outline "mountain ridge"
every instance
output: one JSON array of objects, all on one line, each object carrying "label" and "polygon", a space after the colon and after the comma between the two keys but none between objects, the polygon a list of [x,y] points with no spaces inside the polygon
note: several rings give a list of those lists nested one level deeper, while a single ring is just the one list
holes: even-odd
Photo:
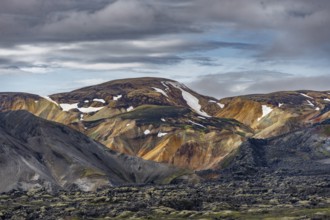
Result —
[{"label": "mountain ridge", "polygon": [[0,171],[0,178],[4,180],[0,185],[0,191],[8,191],[12,189],[26,189],[38,187],[44,187],[50,190],[59,189],[69,189],[74,186],[85,191],[95,190],[104,186],[144,183],[168,183],[176,178],[187,174],[192,175],[191,171],[180,169],[166,165],[140,159],[117,153],[96,142],[83,134],[61,124],[48,121],[37,117],[26,111],[21,110],[19,111],[11,111],[0,113],[0,159],[2,168]]},{"label": "mountain ridge", "polygon": [[[71,92],[55,94],[44,98],[33,95],[27,98],[27,93],[20,99],[18,94],[16,99],[1,99],[0,105],[2,111],[24,109],[40,117],[61,123],[81,132],[99,142],[116,151],[145,159],[172,164],[184,168],[196,170],[217,169],[221,168],[221,164],[232,156],[248,138],[269,138],[297,130],[302,129],[330,118],[330,94],[326,92],[320,92],[303,90],[271,93],[224,98],[219,100],[198,94],[182,84],[173,80],[163,78],[146,77],[116,80],[75,90]],[[1,93],[0,97],[5,97],[6,93]],[[15,96],[15,94],[6,94],[10,96]]]}]

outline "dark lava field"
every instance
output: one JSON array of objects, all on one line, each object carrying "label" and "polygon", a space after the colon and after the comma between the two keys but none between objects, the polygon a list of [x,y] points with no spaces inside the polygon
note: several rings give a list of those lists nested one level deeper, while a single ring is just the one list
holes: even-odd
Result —
[{"label": "dark lava field", "polygon": [[278,174],[274,176],[269,174],[259,174],[248,178],[241,176],[237,176],[220,181],[208,183],[153,186],[127,186],[102,189],[96,192],[84,192],[77,190],[51,192],[39,189],[26,192],[14,191],[0,195],[0,219],[7,219],[316,219],[330,219],[330,175],[307,176],[291,175],[282,176]]}]

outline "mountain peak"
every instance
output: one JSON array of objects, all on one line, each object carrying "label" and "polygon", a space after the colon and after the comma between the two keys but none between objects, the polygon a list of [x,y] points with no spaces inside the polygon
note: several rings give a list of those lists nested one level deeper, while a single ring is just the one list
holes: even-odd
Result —
[{"label": "mountain peak", "polygon": [[97,89],[101,90],[111,90],[116,93],[116,89],[120,90],[120,88],[123,89],[134,89],[149,86],[163,86],[163,82],[177,82],[171,79],[154,77],[138,77],[136,78],[129,78],[113,80],[94,85],[89,86],[72,91],[73,92],[85,91]]},{"label": "mountain peak", "polygon": [[61,105],[64,104],[64,108],[69,105],[75,104],[78,107],[99,107],[106,106],[122,110],[130,110],[139,106],[144,105],[178,106],[191,108],[192,110],[201,115],[207,117],[220,108],[216,103],[216,99],[201,95],[190,89],[183,84],[170,79],[150,77],[144,77],[142,78],[134,78],[115,80],[96,85],[83,88],[70,92],[51,95],[51,98]]}]

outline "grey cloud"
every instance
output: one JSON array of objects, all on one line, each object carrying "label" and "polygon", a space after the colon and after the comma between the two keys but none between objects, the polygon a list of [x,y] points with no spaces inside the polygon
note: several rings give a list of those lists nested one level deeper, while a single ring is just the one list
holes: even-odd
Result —
[{"label": "grey cloud", "polygon": [[14,69],[18,69],[19,66],[29,66],[30,64],[25,62],[17,61],[14,59],[0,57],[0,69],[5,70]]},{"label": "grey cloud", "polygon": [[101,0],[95,0],[91,1],[85,0],[77,1],[79,0],[59,0],[55,1],[49,0],[27,0],[23,1],[17,0],[2,0],[0,3],[0,31],[1,29],[0,44],[2,47],[7,46],[11,46],[16,44],[38,42],[45,41],[46,37],[40,32],[46,24],[45,21],[57,14],[60,14],[67,11],[79,10],[86,11],[93,11],[101,9],[113,1]]},{"label": "grey cloud", "polygon": [[[104,42],[86,42],[66,44],[61,43],[55,44],[34,44],[35,49],[24,52],[24,48],[20,47],[13,47],[11,51],[16,51],[19,55],[5,56],[0,55],[0,65],[19,67],[37,67],[52,68],[61,67],[62,62],[70,62],[88,64],[114,64],[139,63],[146,66],[151,65],[171,65],[179,63],[185,60],[191,60],[200,65],[218,65],[213,59],[204,57],[205,58],[197,57],[194,58],[178,55],[187,52],[200,52],[222,48],[243,48],[247,50],[257,47],[257,45],[232,42],[202,41],[187,41],[176,39],[166,39],[158,39],[132,40],[102,41]],[[27,58],[31,60],[38,60],[37,65],[26,62]],[[35,53],[34,50],[40,50],[40,53]]]},{"label": "grey cloud", "polygon": [[1,18],[0,27],[3,33],[1,41],[9,41],[22,42],[26,41],[39,42],[55,41],[59,42],[95,40],[126,39],[134,39],[165,34],[192,33],[202,32],[215,27],[244,29],[254,31],[267,29],[275,32],[275,40],[282,41],[281,36],[290,39],[295,39],[297,43],[306,43],[310,46],[323,42],[329,38],[330,31],[326,28],[330,18],[329,8],[330,4],[328,0],[309,1],[305,0],[248,0],[237,0],[233,1],[225,0],[200,0],[182,1],[140,0],[128,0],[106,1],[98,0],[92,1],[82,0],[60,0],[56,1],[48,0],[27,0],[23,2],[18,0],[2,0],[0,14]]},{"label": "grey cloud", "polygon": [[101,57],[97,59],[88,60],[89,63],[135,63],[156,64],[164,65],[175,64],[180,62],[184,60],[184,59],[178,56],[161,56],[157,57],[147,56],[131,56],[117,57],[113,57],[109,56],[107,57]]},{"label": "grey cloud", "polygon": [[[178,53],[190,53],[221,48],[231,48],[239,50],[253,50],[255,60],[264,61],[288,60],[302,57],[312,59],[323,59],[328,62],[330,55],[330,31],[328,27],[330,22],[330,0],[324,0],[311,1],[307,0],[218,0],[92,0],[1,0],[0,5],[0,47],[13,49],[17,45],[25,44],[36,45],[42,44],[49,45],[63,44],[96,43],[92,45],[84,44],[80,48],[56,51],[39,58],[45,62],[60,62],[64,60],[71,60],[81,62],[92,62],[97,61],[122,63],[135,61],[150,64],[169,64],[178,63],[187,58]],[[263,38],[263,33],[267,32],[270,36],[267,42],[259,45],[241,42],[232,42],[212,41],[203,39],[199,42],[183,37],[183,34],[202,34],[211,30],[220,30],[220,38],[227,39],[231,36],[239,37],[245,33],[254,33],[258,37]],[[153,44],[148,47],[137,47],[127,43],[131,40],[146,41],[159,38],[164,40],[171,39],[186,39],[182,43],[162,47]],[[195,59],[196,63],[203,65],[218,65],[212,61]],[[24,61],[12,56],[7,65],[17,64]],[[150,53],[164,53],[158,57],[151,57]],[[247,41],[254,39],[248,37]]]},{"label": "grey cloud", "polygon": [[[195,60],[202,65],[211,64],[211,58],[189,58],[177,55],[174,55],[186,52],[191,52],[206,51],[221,48],[243,48],[248,50],[257,47],[255,44],[246,44],[231,42],[224,42],[208,41],[204,42],[192,41],[178,41],[174,40],[173,45],[169,40],[160,40],[160,43],[146,40],[145,43],[141,41],[144,45],[137,45],[129,41],[114,41],[90,44],[82,44],[79,48],[60,51],[58,56],[61,57],[61,54],[65,52],[67,56],[71,54],[71,59],[82,60],[92,63],[93,62],[107,62],[114,63],[137,62],[156,64],[169,64],[178,63],[186,59]],[[91,59],[85,56],[91,53],[96,55]],[[56,51],[54,55],[58,54]],[[156,56],[153,54],[159,54]]]},{"label": "grey cloud", "polygon": [[3,11],[0,11],[0,28],[3,33],[1,40],[3,44],[16,43],[49,42],[99,41],[99,40],[122,39],[135,39],[147,36],[152,36],[171,33],[178,34],[176,33],[198,32],[199,28],[189,25],[187,21],[178,19],[171,13],[168,6],[160,4],[156,1],[123,0],[111,1],[83,1],[75,0],[67,1],[63,0],[57,1],[28,0],[20,6],[17,0],[11,1],[6,0],[0,3]]},{"label": "grey cloud", "polygon": [[219,74],[214,74],[202,76],[189,84],[190,87],[201,93],[219,98],[236,96],[248,94],[267,93],[278,91],[284,91],[308,89],[311,90],[325,91],[329,90],[330,80],[330,75],[308,76],[301,76],[273,71],[268,71],[264,70],[262,71],[256,71],[234,72]]},{"label": "grey cloud", "polygon": [[206,0],[197,2],[200,11],[199,15],[204,17],[199,18],[221,25],[230,24],[230,27],[237,30],[261,31],[266,30],[272,34],[273,40],[267,47],[260,51],[257,57],[261,60],[271,60],[275,58],[283,59],[294,58],[304,56],[312,57],[316,55],[320,56],[329,55],[329,50],[323,48],[329,46],[330,30],[327,26],[330,22],[330,1],[326,0],[311,1],[305,0],[298,1],[294,0],[267,0],[263,1],[255,0],[250,1],[240,0],[231,1],[227,0]]},{"label": "grey cloud", "polygon": [[171,38],[169,39],[157,38],[155,39],[147,39],[134,41],[126,40],[107,41],[90,43],[85,43],[77,44],[78,48],[64,49],[63,52],[79,54],[86,51],[104,53],[113,53],[118,55],[125,54],[137,54],[160,53],[169,53],[186,52],[203,51],[212,50],[220,48],[228,48],[241,49],[252,50],[259,45],[234,42],[206,41],[186,40],[182,40],[179,38]]},{"label": "grey cloud", "polygon": [[215,59],[207,57],[199,56],[195,57],[186,58],[202,66],[221,66],[222,64],[218,61]]}]

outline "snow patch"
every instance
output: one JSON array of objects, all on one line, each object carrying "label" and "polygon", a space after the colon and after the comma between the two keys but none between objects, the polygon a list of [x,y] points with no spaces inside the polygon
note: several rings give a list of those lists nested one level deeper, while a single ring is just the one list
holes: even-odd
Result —
[{"label": "snow patch", "polygon": [[161,83],[165,88],[166,91],[169,91],[170,90],[166,83],[167,82],[162,81]]},{"label": "snow patch", "polygon": [[190,120],[188,121],[193,124],[201,127],[206,128],[204,125],[194,122]]},{"label": "snow patch", "polygon": [[162,137],[168,134],[169,133],[165,133],[159,132],[157,135],[157,137]]},{"label": "snow patch", "polygon": [[225,106],[225,105],[221,103],[217,103],[217,101],[211,100],[208,101],[211,103],[216,103],[220,108],[224,108]]},{"label": "snow patch", "polygon": [[64,111],[68,111],[72,109],[77,109],[78,107],[78,103],[70,104],[65,103],[61,103],[60,106],[63,110]]},{"label": "snow patch", "polygon": [[177,82],[173,81],[175,82],[169,81],[168,81],[165,83],[171,85],[176,88],[181,88],[182,89],[187,88],[184,84]]},{"label": "snow patch", "polygon": [[81,108],[77,108],[80,112],[87,113],[89,113],[96,112],[104,108],[105,107],[85,107],[87,108],[83,107]]},{"label": "snow patch", "polygon": [[311,101],[307,100],[308,104],[309,105],[313,107],[314,107],[314,105]]},{"label": "snow patch", "polygon": [[220,108],[224,108],[225,106],[225,105],[221,103],[217,103],[217,104]]},{"label": "snow patch", "polygon": [[82,114],[80,114],[80,120],[83,121],[84,115]]},{"label": "snow patch", "polygon": [[197,98],[189,93],[182,89],[181,88],[182,94],[182,95],[188,105],[189,106],[196,112],[201,115],[207,117],[212,117],[208,115],[208,114],[201,110],[201,106],[200,106],[198,98]]},{"label": "snow patch", "polygon": [[161,121],[165,122],[167,121],[163,118],[161,118]]},{"label": "snow patch", "polygon": [[316,111],[320,111],[320,108],[318,107],[315,108]]},{"label": "snow patch", "polygon": [[53,103],[58,106],[58,103],[53,100],[48,96],[42,96],[43,98]]},{"label": "snow patch", "polygon": [[127,108],[127,112],[129,112],[135,109],[134,108],[133,106],[129,106],[131,107]]},{"label": "snow patch", "polygon": [[186,102],[188,106],[194,110],[197,113],[203,116],[208,117],[212,117],[205,112],[201,110],[201,107],[199,103],[199,99],[194,96],[188,92],[183,89],[182,90],[182,85],[177,83],[171,82],[169,82],[170,84],[176,88],[181,90],[182,94],[182,96]]},{"label": "snow patch", "polygon": [[262,113],[263,113],[261,117],[256,120],[259,121],[264,117],[271,113],[271,112],[274,110],[266,105],[262,105]]},{"label": "snow patch", "polygon": [[116,101],[120,99],[121,97],[122,99],[122,95],[116,95],[118,96],[114,96],[113,99],[114,100]]},{"label": "snow patch", "polygon": [[310,99],[314,99],[314,98],[303,93],[301,93],[299,94]]},{"label": "snow patch", "polygon": [[36,100],[37,101],[33,101],[36,103],[40,102]]},{"label": "snow patch", "polygon": [[283,103],[279,103],[278,106],[279,107],[283,106],[285,104]]},{"label": "snow patch", "polygon": [[69,111],[73,109],[77,109],[81,112],[85,113],[89,113],[96,112],[100,110],[105,107],[86,107],[78,108],[78,103],[70,104],[65,103],[61,103],[60,106],[63,110],[64,111]]},{"label": "snow patch", "polygon": [[98,102],[105,103],[107,102],[103,99],[94,98],[93,101]]},{"label": "snow patch", "polygon": [[126,127],[130,126],[130,124],[126,124]]},{"label": "snow patch", "polygon": [[168,97],[167,93],[161,89],[154,87],[152,87],[153,89],[159,93],[163,94],[164,96]]},{"label": "snow patch", "polygon": [[89,103],[89,100],[84,100],[84,103]]},{"label": "snow patch", "polygon": [[326,101],[330,102],[330,99],[326,98],[326,99],[323,100]]},{"label": "snow patch", "polygon": [[144,131],[145,136],[146,135],[150,134],[150,130],[148,129]]},{"label": "snow patch", "polygon": [[199,117],[197,118],[206,119],[205,117],[199,116],[197,116]]}]

